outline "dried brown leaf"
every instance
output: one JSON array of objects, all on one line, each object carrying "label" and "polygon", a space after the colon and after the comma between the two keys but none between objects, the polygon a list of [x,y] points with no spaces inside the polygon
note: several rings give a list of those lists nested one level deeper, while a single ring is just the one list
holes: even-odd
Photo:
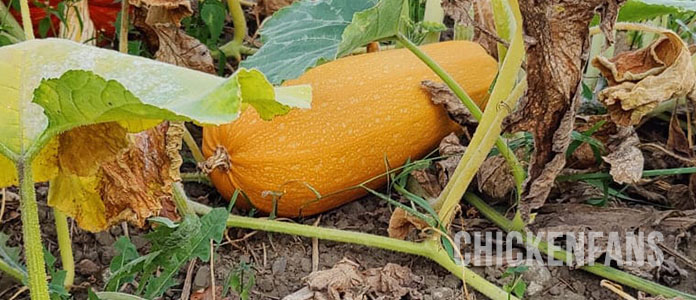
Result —
[{"label": "dried brown leaf", "polygon": [[666,30],[662,32],[665,37],[654,42],[646,48],[630,52],[624,52],[611,59],[603,57],[596,57],[592,62],[608,80],[609,87],[599,93],[598,98],[605,103],[614,122],[624,126],[638,124],[643,116],[654,109],[660,102],[673,98],[680,98],[691,94],[696,84],[696,77],[687,46],[678,35],[671,31]]},{"label": "dried brown leaf", "polygon": [[559,0],[547,1],[521,0],[520,9],[524,19],[524,33],[537,42],[527,47],[526,65],[529,87],[526,98],[522,102],[515,113],[507,119],[505,126],[507,131],[528,131],[534,135],[534,152],[530,161],[525,191],[519,208],[524,220],[528,221],[530,212],[544,204],[557,174],[562,170],[565,164],[565,151],[570,141],[570,134],[574,126],[575,113],[582,89],[580,85],[589,47],[589,24],[594,17],[596,10],[600,9],[604,29],[612,26],[621,0],[581,0],[565,1]]},{"label": "dried brown leaf", "polygon": [[397,207],[392,214],[390,218],[388,229],[388,233],[389,237],[400,239],[404,239],[414,230],[421,230],[428,227],[427,223],[419,218],[414,216],[410,214],[406,211],[398,207]]},{"label": "dried brown leaf", "polygon": [[443,105],[452,120],[463,126],[476,124],[478,123],[461,101],[445,84],[426,80],[421,83],[422,88],[426,90],[431,96],[431,101],[437,105]]},{"label": "dried brown leaf", "polygon": [[76,219],[81,228],[91,231],[101,231],[120,222],[127,221],[142,227],[148,217],[159,214],[163,201],[170,201],[172,179],[169,172],[169,160],[165,152],[165,135],[168,125],[164,123],[154,128],[140,133],[127,135],[124,129],[115,123],[105,123],[75,129],[60,135],[59,159],[60,173],[51,183],[52,187],[49,192],[49,204]]},{"label": "dried brown leaf", "polygon": [[644,157],[638,146],[640,142],[637,135],[632,127],[624,127],[619,129],[616,139],[621,140],[619,144],[615,147],[611,153],[603,157],[604,161],[610,164],[610,174],[615,182],[625,184],[632,184],[637,182],[642,176],[644,165]]},{"label": "dried brown leaf", "polygon": [[175,26],[156,26],[152,27],[154,31],[157,35],[159,40],[159,47],[155,55],[156,60],[208,73],[215,74],[214,62],[209,49],[197,39],[188,35],[185,31]]},{"label": "dried brown leaf", "polygon": [[690,146],[687,137],[685,133],[681,127],[679,119],[677,113],[673,113],[670,119],[668,137],[666,145],[667,149],[686,157],[693,157],[693,151]]},{"label": "dried brown leaf", "polygon": [[258,0],[255,10],[260,14],[264,16],[270,16],[280,9],[289,5],[293,3],[296,0]]},{"label": "dried brown leaf", "polygon": [[410,294],[413,299],[419,299],[417,289],[421,281],[420,277],[414,275],[409,268],[390,263],[380,268],[372,268],[361,272],[357,263],[344,258],[331,269],[313,272],[305,278],[308,289],[304,288],[284,299],[320,300],[327,299],[331,300],[366,299],[399,299]]},{"label": "dried brown leaf", "polygon": [[506,160],[501,155],[496,155],[486,159],[479,169],[477,176],[478,189],[486,195],[494,199],[505,199],[515,187],[515,183]]},{"label": "dried brown leaf", "polygon": [[191,6],[191,2],[188,0],[128,0],[131,5],[146,9],[147,13],[145,19],[145,23],[151,26],[166,25],[172,24],[178,26],[177,27],[181,25],[181,20],[193,14],[193,10]]}]

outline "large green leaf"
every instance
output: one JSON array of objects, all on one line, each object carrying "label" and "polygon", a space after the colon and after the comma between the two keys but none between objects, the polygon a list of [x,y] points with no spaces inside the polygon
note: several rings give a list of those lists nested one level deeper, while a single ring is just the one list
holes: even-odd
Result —
[{"label": "large green leaf", "polygon": [[350,53],[354,49],[373,41],[393,36],[398,31],[402,9],[407,8],[403,0],[365,0],[361,1],[351,0],[326,0],[312,1],[302,0],[278,11],[261,28],[261,38],[264,44],[256,54],[244,60],[240,66],[257,68],[267,75],[271,83],[280,83],[288,79],[296,78],[310,68],[325,61],[329,61]]},{"label": "large green leaf", "polygon": [[686,0],[629,0],[624,4],[619,13],[618,21],[629,22],[633,22],[651,19],[662,15],[696,11],[696,1]]},{"label": "large green leaf", "polygon": [[220,124],[230,122],[237,118],[244,105],[254,106],[266,118],[285,113],[291,108],[287,104],[307,107],[312,96],[308,86],[287,87],[274,89],[259,70],[241,69],[227,79],[147,59],[58,39],[34,40],[0,48],[0,115],[0,166],[4,171],[0,175],[0,187],[16,183],[16,172],[12,161],[24,156],[32,156],[43,150],[34,164],[36,180],[49,180],[55,172],[55,142],[50,143],[57,134],[79,126],[115,121],[131,131],[137,131],[165,119],[192,121],[202,124]]}]

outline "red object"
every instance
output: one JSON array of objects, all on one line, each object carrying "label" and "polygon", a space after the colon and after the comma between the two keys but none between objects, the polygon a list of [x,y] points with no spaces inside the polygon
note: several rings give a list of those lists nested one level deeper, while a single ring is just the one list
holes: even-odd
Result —
[{"label": "red object", "polygon": [[[114,2],[114,0],[88,0],[90,17],[94,24],[97,31],[111,38],[115,37],[115,29],[114,24],[121,7],[120,3]],[[45,18],[47,13],[46,8],[41,7],[37,7],[36,3],[45,3],[50,7],[55,9],[62,0],[50,0],[43,2],[29,0],[30,14],[35,32],[38,36],[39,25],[40,21]],[[51,16],[51,21],[56,34],[60,25],[60,20],[55,16]],[[11,8],[12,14],[21,25],[21,13]],[[54,36],[53,30],[49,30],[46,36]],[[7,5],[9,0],[3,0]]]}]

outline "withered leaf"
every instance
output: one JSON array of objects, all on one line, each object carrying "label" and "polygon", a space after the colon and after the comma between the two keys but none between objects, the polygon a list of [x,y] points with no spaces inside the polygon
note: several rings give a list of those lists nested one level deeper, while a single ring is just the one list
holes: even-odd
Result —
[{"label": "withered leaf", "polygon": [[668,137],[666,145],[667,149],[668,149],[686,157],[693,157],[693,151],[689,145],[688,139],[685,133],[681,127],[678,115],[676,112],[673,112],[670,121],[669,126]]},{"label": "withered leaf", "polygon": [[307,287],[283,299],[324,300],[324,299],[337,300],[389,299],[399,299],[410,294],[413,298],[420,298],[417,289],[421,282],[421,278],[413,274],[409,268],[390,263],[380,268],[372,268],[361,272],[357,263],[344,258],[331,269],[313,272],[305,278]]},{"label": "withered leaf", "polygon": [[614,122],[624,126],[637,124],[645,114],[653,110],[660,102],[673,98],[679,98],[689,95],[693,99],[692,95],[696,81],[696,77],[687,46],[678,35],[671,31],[666,30],[661,33],[665,36],[643,49],[622,53],[610,59],[603,57],[596,57],[592,62],[608,80],[609,87],[599,93],[599,99],[605,103]]},{"label": "withered leaf", "polygon": [[[496,32],[492,8],[489,0],[475,0],[469,1],[447,0],[442,2],[442,6],[445,13],[458,24],[474,27],[474,34],[473,41],[482,45],[491,56],[498,58],[497,45],[498,41],[494,37]],[[469,10],[473,10],[473,18],[469,15]]]},{"label": "withered leaf", "polygon": [[524,17],[524,32],[537,42],[527,47],[526,64],[529,87],[527,94],[515,113],[508,118],[505,125],[506,131],[529,131],[534,137],[534,152],[530,160],[524,194],[519,209],[524,220],[528,222],[531,211],[540,207],[544,204],[557,174],[561,171],[565,164],[565,154],[573,127],[575,113],[582,90],[581,81],[589,47],[589,24],[595,16],[598,9],[601,13],[602,28],[611,28],[621,0],[549,1],[521,0],[519,4],[521,13]]},{"label": "withered leaf", "polygon": [[420,230],[428,227],[427,223],[419,218],[410,214],[406,211],[397,206],[390,218],[388,229],[388,233],[389,237],[400,239],[405,239],[411,231],[415,229]]},{"label": "withered leaf", "polygon": [[640,142],[635,132],[632,127],[624,127],[619,129],[619,132],[614,139],[620,140],[619,144],[615,147],[611,153],[603,157],[604,161],[610,164],[610,173],[614,181],[624,184],[632,184],[637,182],[642,176],[644,165],[644,158],[642,153],[637,146]]},{"label": "withered leaf", "polygon": [[75,129],[60,135],[59,158],[60,173],[51,183],[48,204],[60,210],[75,219],[80,227],[93,232],[100,231],[120,222],[127,221],[139,226],[143,226],[147,218],[157,214],[162,207],[162,201],[170,201],[172,179],[170,175],[169,160],[165,152],[165,134],[168,127],[166,123],[140,133],[126,134],[125,130],[116,123],[104,123]]},{"label": "withered leaf", "polygon": [[64,13],[63,11],[65,21],[60,23],[59,34],[61,38],[69,39],[81,43],[96,45],[96,31],[95,26],[90,16],[90,13],[88,0],[82,0],[78,1],[68,1],[64,2],[66,7]]},{"label": "withered leaf", "polygon": [[504,199],[515,187],[515,183],[506,160],[501,155],[495,155],[497,156],[488,157],[481,166],[477,174],[477,183],[479,191],[494,199]]},{"label": "withered leaf", "polygon": [[461,101],[445,84],[426,80],[421,83],[422,88],[426,90],[431,96],[431,101],[437,105],[443,105],[452,120],[463,126],[468,125],[476,124],[478,123]]},{"label": "withered leaf", "polygon": [[167,26],[153,26],[152,29],[156,33],[159,40],[159,47],[155,55],[156,60],[212,74],[216,73],[213,59],[208,48],[197,39],[188,35],[185,31],[175,26],[169,25]]},{"label": "withered leaf", "polygon": [[128,0],[130,4],[138,7],[145,8],[147,12],[145,23],[151,26],[165,25],[175,24],[177,27],[181,25],[181,20],[193,14],[193,10],[191,6],[191,2],[188,0]]},{"label": "withered leaf", "polygon": [[282,8],[291,4],[296,0],[258,0],[255,9],[257,12],[264,16],[270,16],[277,11]]}]

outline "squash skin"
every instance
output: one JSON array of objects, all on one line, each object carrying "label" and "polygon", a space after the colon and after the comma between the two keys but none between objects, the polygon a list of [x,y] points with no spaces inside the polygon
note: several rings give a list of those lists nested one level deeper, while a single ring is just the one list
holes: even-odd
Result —
[{"label": "squash skin", "polygon": [[[236,187],[244,191],[255,208],[267,213],[273,211],[273,196],[262,194],[266,191],[283,192],[277,203],[277,215],[286,217],[307,216],[323,212],[363,196],[367,193],[364,189],[352,187],[386,172],[385,156],[391,168],[399,167],[409,159],[419,159],[437,146],[441,139],[458,128],[442,107],[432,104],[429,96],[421,87],[421,80],[439,81],[438,77],[422,62],[405,48],[346,57],[313,68],[295,80],[287,81],[284,85],[311,84],[313,96],[312,108],[307,110],[294,110],[271,121],[263,121],[253,109],[246,109],[234,123],[203,128],[203,153],[208,158],[219,145],[228,151],[232,167],[226,172],[217,169],[210,174],[211,180],[223,197],[230,199]],[[465,41],[451,41],[422,46],[423,50],[443,67],[461,85],[478,105],[483,107],[490,86],[497,72],[497,62],[478,44]],[[385,184],[387,177],[382,176],[366,185],[374,190]],[[237,201],[239,207],[248,208],[248,202],[241,196]],[[318,200],[308,184],[324,197]]]}]

